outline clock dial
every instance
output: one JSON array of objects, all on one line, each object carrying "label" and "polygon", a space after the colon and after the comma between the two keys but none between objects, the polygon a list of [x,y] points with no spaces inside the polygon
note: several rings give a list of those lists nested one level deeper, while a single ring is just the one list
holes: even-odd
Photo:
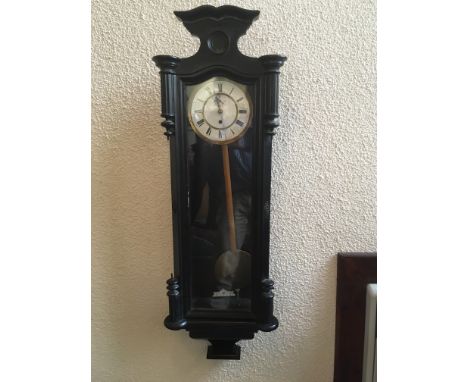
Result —
[{"label": "clock dial", "polygon": [[201,84],[194,89],[188,103],[190,125],[197,135],[206,140],[212,143],[219,144],[228,144],[240,138],[245,132],[250,125],[251,115],[251,106],[250,99],[244,85],[238,84],[232,81],[222,77],[215,77]]}]

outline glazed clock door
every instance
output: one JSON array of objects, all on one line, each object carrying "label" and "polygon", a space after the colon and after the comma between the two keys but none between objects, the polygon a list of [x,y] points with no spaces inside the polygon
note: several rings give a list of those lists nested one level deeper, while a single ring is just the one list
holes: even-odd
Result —
[{"label": "glazed clock door", "polygon": [[251,311],[252,291],[251,273],[253,252],[252,199],[252,160],[253,136],[252,117],[254,112],[249,87],[225,77],[214,77],[195,85],[187,86],[186,97],[187,122],[186,133],[186,146],[188,162],[189,186],[191,289],[191,311],[201,314],[207,312],[234,311],[238,313],[247,313]]}]

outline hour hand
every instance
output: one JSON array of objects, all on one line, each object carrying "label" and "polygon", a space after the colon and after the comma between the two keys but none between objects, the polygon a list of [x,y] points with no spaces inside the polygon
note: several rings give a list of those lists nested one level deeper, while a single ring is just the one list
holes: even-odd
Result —
[{"label": "hour hand", "polygon": [[214,101],[216,104],[218,108],[218,112],[220,115],[223,111],[221,107],[221,104],[223,104],[223,101],[218,97],[220,96],[215,96]]},{"label": "hour hand", "polygon": [[220,104],[224,104],[224,102],[220,99],[218,95],[216,95],[214,99],[214,101],[217,105],[219,108]]}]

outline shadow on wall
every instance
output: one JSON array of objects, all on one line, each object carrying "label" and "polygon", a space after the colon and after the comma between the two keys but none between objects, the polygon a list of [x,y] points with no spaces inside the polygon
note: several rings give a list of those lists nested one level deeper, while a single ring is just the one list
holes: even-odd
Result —
[{"label": "shadow on wall", "polygon": [[[282,349],[275,349],[275,351],[281,350],[285,358],[289,358],[294,364],[287,367],[295,367],[295,374],[302,376],[304,381],[314,380],[319,381],[326,381],[332,373],[333,367],[333,361],[328,351],[323,350],[329,348],[334,339],[335,323],[333,319],[335,314],[336,284],[336,269],[337,265],[335,257],[330,257],[316,267],[311,275],[317,287],[312,288],[308,285],[297,285],[297,279],[289,277],[284,284],[280,285],[275,297],[275,312],[280,322],[277,336],[288,340]],[[314,309],[303,309],[312,305]],[[309,379],[312,374],[317,379]],[[278,354],[278,358],[283,358],[282,354]]]}]

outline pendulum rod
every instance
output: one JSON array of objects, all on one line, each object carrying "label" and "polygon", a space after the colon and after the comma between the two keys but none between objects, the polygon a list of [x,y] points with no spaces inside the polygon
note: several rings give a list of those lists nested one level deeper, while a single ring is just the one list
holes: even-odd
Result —
[{"label": "pendulum rod", "polygon": [[237,248],[235,224],[233,206],[233,202],[231,181],[231,177],[229,155],[228,145],[226,144],[221,145],[223,158],[223,166],[225,183],[226,195],[226,206],[227,216],[229,231],[229,240],[231,253],[234,255],[237,254]]}]

